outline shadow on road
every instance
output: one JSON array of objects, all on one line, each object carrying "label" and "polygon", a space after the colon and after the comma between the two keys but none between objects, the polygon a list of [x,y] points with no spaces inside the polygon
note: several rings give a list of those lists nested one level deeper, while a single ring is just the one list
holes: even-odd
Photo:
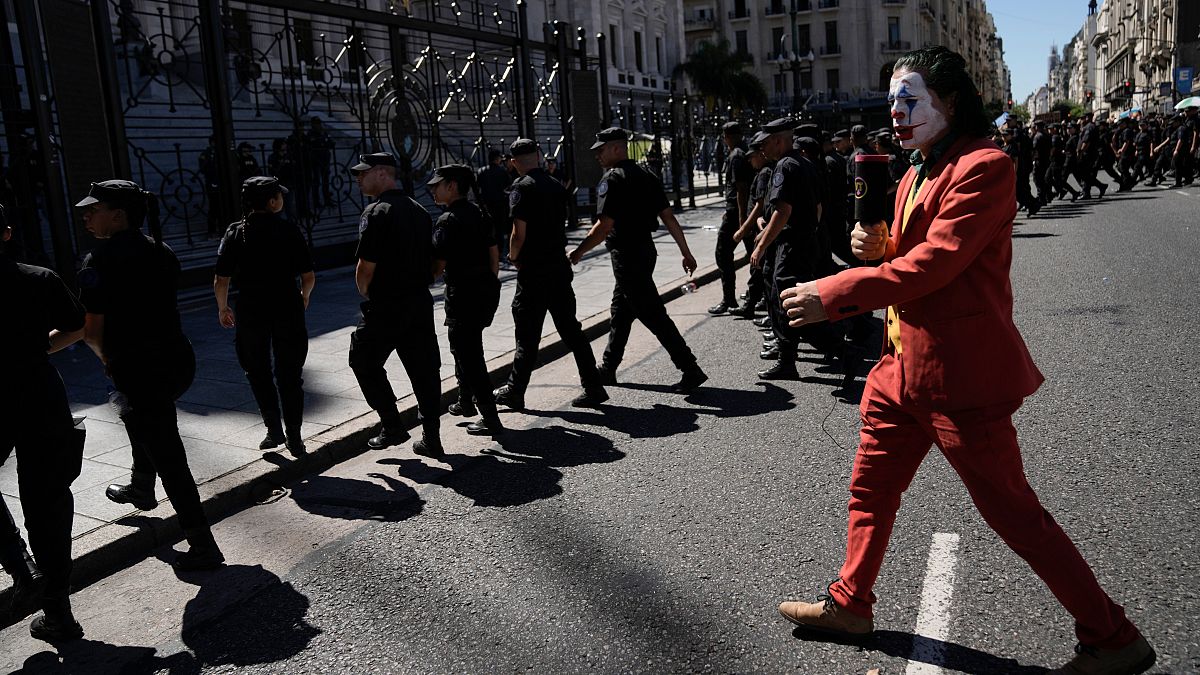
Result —
[{"label": "shadow on road", "polygon": [[793,632],[794,638],[807,642],[822,642],[855,647],[917,662],[927,663],[950,671],[984,675],[1040,675],[1046,672],[1045,668],[1023,665],[1013,659],[1007,659],[955,643],[930,638],[905,632],[878,630],[864,638],[845,638],[814,633],[798,627]]},{"label": "shadow on road", "polygon": [[154,647],[119,646],[88,639],[73,641],[56,646],[56,651],[47,650],[30,656],[23,664],[23,672],[89,674],[163,672],[186,674],[198,673],[206,667],[221,666],[240,667],[272,663],[290,658],[303,651],[320,631],[304,621],[310,603],[305,596],[261,566],[228,565],[212,572],[181,575],[180,579],[199,586],[198,594],[183,607],[182,641],[186,649],[162,657]]},{"label": "shadow on road", "polygon": [[393,522],[404,520],[421,513],[424,503],[411,486],[390,476],[372,472],[368,477],[382,482],[319,475],[308,477],[291,488],[291,497],[300,508],[312,514],[326,517],[353,520],[360,519]]}]

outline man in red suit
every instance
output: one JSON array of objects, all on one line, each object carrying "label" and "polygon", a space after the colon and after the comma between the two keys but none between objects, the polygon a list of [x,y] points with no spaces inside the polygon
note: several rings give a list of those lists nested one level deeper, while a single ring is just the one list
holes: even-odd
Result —
[{"label": "man in red suit", "polygon": [[911,52],[896,63],[889,94],[894,129],[904,148],[919,150],[896,195],[896,217],[889,233],[884,223],[857,224],[853,236],[854,254],[865,260],[885,260],[880,266],[855,268],[783,291],[784,306],[793,326],[845,318],[887,307],[887,334],[881,359],[868,377],[860,408],[863,425],[851,479],[847,554],[838,578],[817,603],[783,602],[778,609],[784,617],[801,627],[843,635],[871,633],[875,585],[902,496],[932,444],[936,444],[962,479],[984,519],[1010,547],[1030,564],[1076,621],[1077,655],[1056,673],[1142,673],[1156,661],[1153,649],[1105,592],[1072,542],[1041,504],[1025,478],[1012,415],[1043,380],[1013,322],[1010,278],[1012,223],[1016,213],[1014,168],[1009,158],[986,137],[991,126],[962,57],[940,46]]}]

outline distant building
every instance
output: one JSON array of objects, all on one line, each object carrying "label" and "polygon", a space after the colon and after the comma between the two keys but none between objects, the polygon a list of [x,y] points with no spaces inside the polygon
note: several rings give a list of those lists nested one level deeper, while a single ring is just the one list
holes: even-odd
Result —
[{"label": "distant building", "polygon": [[983,0],[683,0],[683,18],[688,54],[703,42],[727,41],[733,49],[749,56],[752,70],[766,86],[772,108],[787,109],[805,106],[809,111],[850,110],[857,108],[883,108],[894,62],[906,52],[923,46],[944,45],[964,55],[986,102],[1006,107],[1011,97],[1010,76],[1003,57],[1003,46]]},{"label": "distant building", "polygon": [[1105,2],[1095,17],[1096,29],[1091,43],[1097,52],[1093,78],[1096,84],[1095,109],[1112,114],[1136,109],[1170,112],[1175,102],[1197,91],[1198,82],[1195,78],[1181,87],[1175,84],[1177,69],[1190,67],[1195,72],[1200,63],[1200,3],[1193,0],[1126,0]]}]

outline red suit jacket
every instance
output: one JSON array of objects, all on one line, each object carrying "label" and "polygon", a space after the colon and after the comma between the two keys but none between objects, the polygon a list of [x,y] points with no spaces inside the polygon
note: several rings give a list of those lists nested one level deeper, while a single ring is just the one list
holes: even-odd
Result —
[{"label": "red suit jacket", "polygon": [[[916,178],[917,168],[910,168],[899,185],[888,253],[880,267],[853,268],[816,281],[822,303],[831,321],[895,305],[900,323],[903,396],[913,404],[935,410],[962,410],[1022,399],[1036,391],[1043,379],[1012,319],[1013,295],[1009,276],[1012,253],[1011,236],[1016,209],[1014,165],[1009,157],[988,139],[961,138],[932,166],[904,231],[900,232],[906,198]],[[894,349],[885,335],[884,352]]]}]

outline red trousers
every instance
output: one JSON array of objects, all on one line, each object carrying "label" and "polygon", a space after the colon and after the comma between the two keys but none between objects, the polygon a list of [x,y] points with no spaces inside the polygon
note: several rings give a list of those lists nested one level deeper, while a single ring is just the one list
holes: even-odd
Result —
[{"label": "red trousers", "polygon": [[872,591],[880,569],[902,497],[932,444],[936,444],[964,483],[983,518],[1005,543],[1029,564],[1075,620],[1078,640],[1085,645],[1108,649],[1124,647],[1139,635],[1122,608],[1109,598],[1070,539],[1042,505],[1026,479],[1011,417],[1021,404],[1020,400],[973,410],[941,412],[920,409],[904,402],[899,356],[886,354],[868,376],[860,408],[862,420],[861,440],[851,476],[847,554],[838,579],[829,589],[838,605],[869,618],[876,598]]}]

